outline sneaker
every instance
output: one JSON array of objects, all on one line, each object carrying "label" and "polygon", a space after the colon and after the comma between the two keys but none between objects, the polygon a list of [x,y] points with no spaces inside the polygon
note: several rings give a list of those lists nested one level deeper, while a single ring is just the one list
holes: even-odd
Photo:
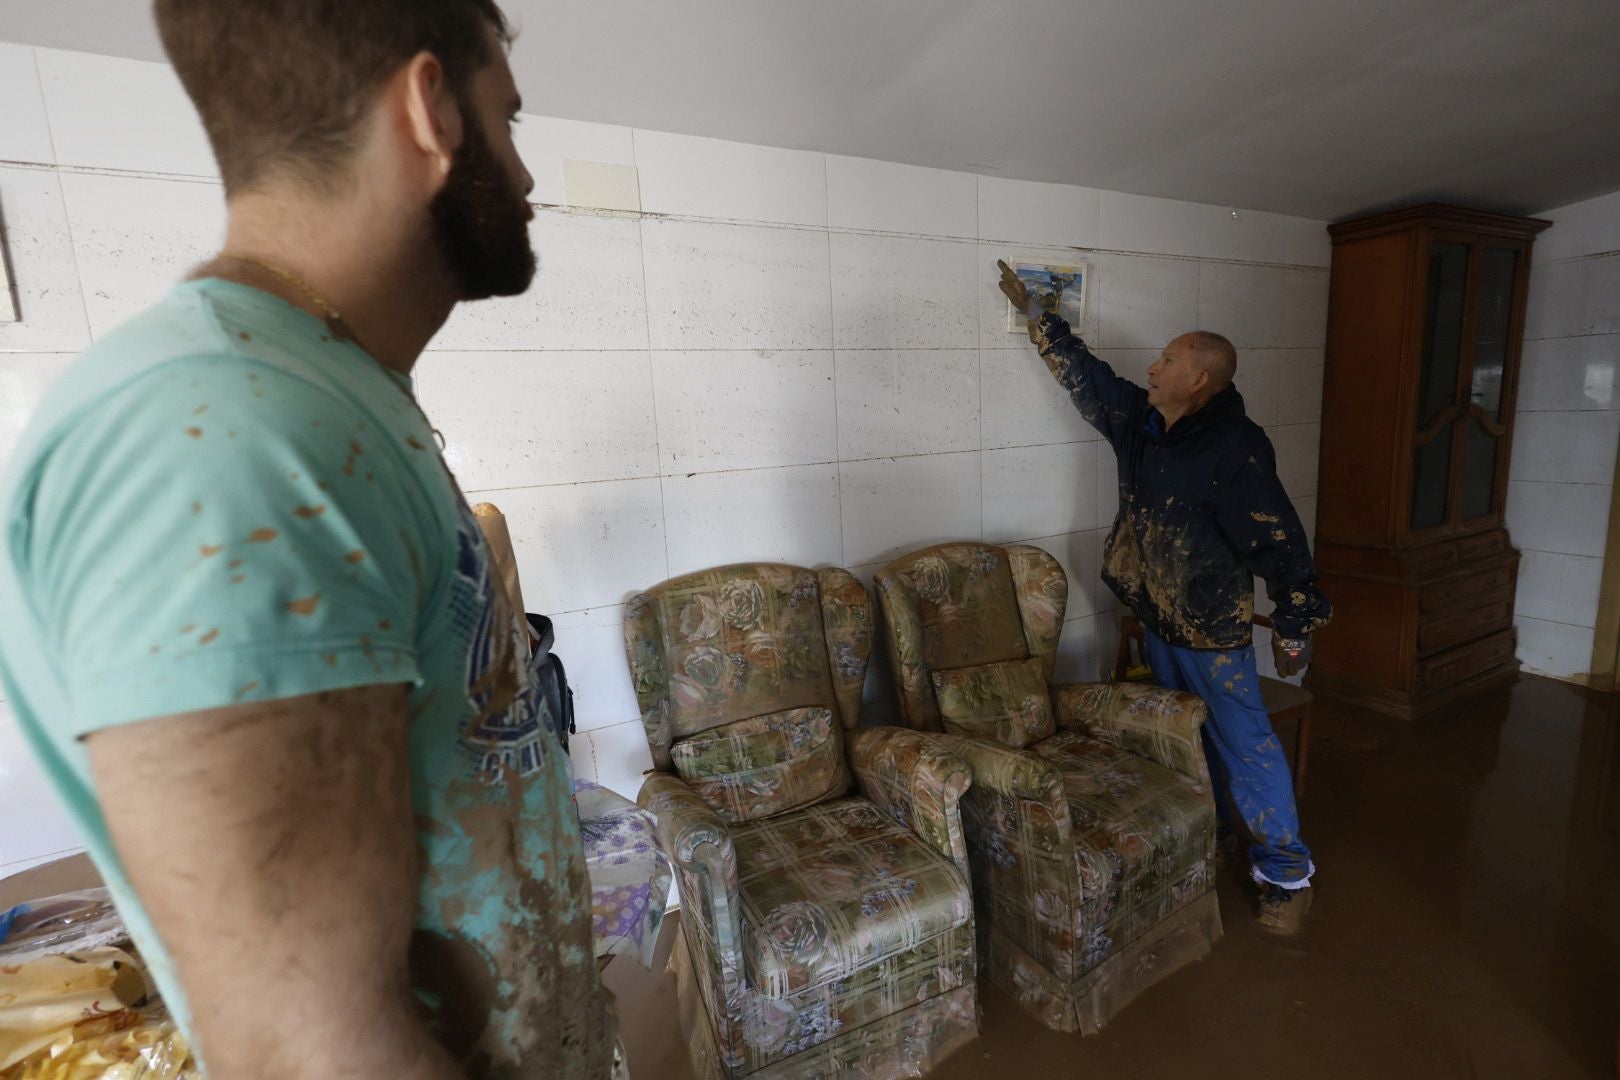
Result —
[{"label": "sneaker", "polygon": [[1312,890],[1309,886],[1299,889],[1286,889],[1268,882],[1259,882],[1257,922],[1262,929],[1280,936],[1296,936],[1301,930],[1312,900]]}]

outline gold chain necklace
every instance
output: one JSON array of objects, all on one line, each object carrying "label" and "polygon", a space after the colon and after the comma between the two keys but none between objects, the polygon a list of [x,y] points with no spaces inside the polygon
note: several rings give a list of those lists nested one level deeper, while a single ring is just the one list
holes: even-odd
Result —
[{"label": "gold chain necklace", "polygon": [[219,254],[218,259],[227,259],[251,265],[278,278],[303,294],[324,315],[324,323],[335,339],[350,342],[359,346],[358,338],[341,314],[301,276],[286,268],[257,257],[227,251]]},{"label": "gold chain necklace", "polygon": [[[303,278],[292,270],[254,256],[225,251],[215,257],[248,264],[268,273],[303,293],[324,316],[324,322],[334,339],[351,343],[364,352],[366,351],[341,313]],[[444,435],[427,417],[413,393],[396,382],[395,387],[408,399],[432,432],[442,452],[447,444]]]}]

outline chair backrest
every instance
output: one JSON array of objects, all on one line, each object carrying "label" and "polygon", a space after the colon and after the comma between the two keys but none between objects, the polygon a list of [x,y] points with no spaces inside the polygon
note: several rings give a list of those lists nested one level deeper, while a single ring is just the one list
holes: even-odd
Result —
[{"label": "chair backrest", "polygon": [[872,607],[866,589],[846,569],[814,569],[754,562],[716,568],[674,578],[632,597],[625,608],[624,633],[631,675],[655,765],[666,772],[671,769],[670,747],[677,740],[734,722],[794,708],[817,706],[831,708],[845,730],[858,724],[860,699],[872,645]]},{"label": "chair backrest", "polygon": [[909,728],[938,731],[941,726],[930,673],[989,663],[1040,657],[1047,682],[1051,682],[1068,594],[1067,577],[1055,558],[1037,547],[1022,545],[1004,547],[974,542],[955,542],[932,547],[897,558],[875,576],[885,620],[885,631],[904,721]]}]

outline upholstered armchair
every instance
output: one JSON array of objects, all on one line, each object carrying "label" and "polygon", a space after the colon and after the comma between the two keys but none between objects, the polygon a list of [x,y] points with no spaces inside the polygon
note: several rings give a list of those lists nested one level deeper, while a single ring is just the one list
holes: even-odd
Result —
[{"label": "upholstered armchair", "polygon": [[1214,888],[1215,809],[1200,734],[1206,707],[1197,697],[1135,684],[1114,683],[1051,685],[1067,599],[1068,581],[1055,558],[1035,547],[951,543],[916,552],[892,563],[875,575],[902,714],[909,729],[936,732],[943,747],[969,763],[973,785],[962,802],[983,960],[992,981],[1052,1029],[1093,1033],[1137,994],[1181,966],[1206,956],[1222,932]]},{"label": "upholstered armchair", "polygon": [[699,1075],[714,1077],[915,1077],[977,1034],[975,936],[959,802],[970,781],[966,765],[934,741],[899,727],[856,729],[861,691],[872,645],[873,611],[866,589],[845,570],[744,563],[679,577],[633,597],[625,609],[625,647],[654,763],[638,801],[654,814],[662,846],[673,861],[681,905],[680,936],[672,953],[680,1013]]}]

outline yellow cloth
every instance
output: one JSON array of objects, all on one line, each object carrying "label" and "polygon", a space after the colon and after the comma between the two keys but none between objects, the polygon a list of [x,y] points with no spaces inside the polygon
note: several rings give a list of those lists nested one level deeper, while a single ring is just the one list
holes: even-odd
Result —
[{"label": "yellow cloth", "polygon": [[198,1076],[186,1042],[160,1007],[145,1007],[150,994],[144,973],[130,954],[118,948],[103,947],[72,953],[48,955],[16,964],[0,964],[0,1077],[4,1080],[173,1080]]}]

